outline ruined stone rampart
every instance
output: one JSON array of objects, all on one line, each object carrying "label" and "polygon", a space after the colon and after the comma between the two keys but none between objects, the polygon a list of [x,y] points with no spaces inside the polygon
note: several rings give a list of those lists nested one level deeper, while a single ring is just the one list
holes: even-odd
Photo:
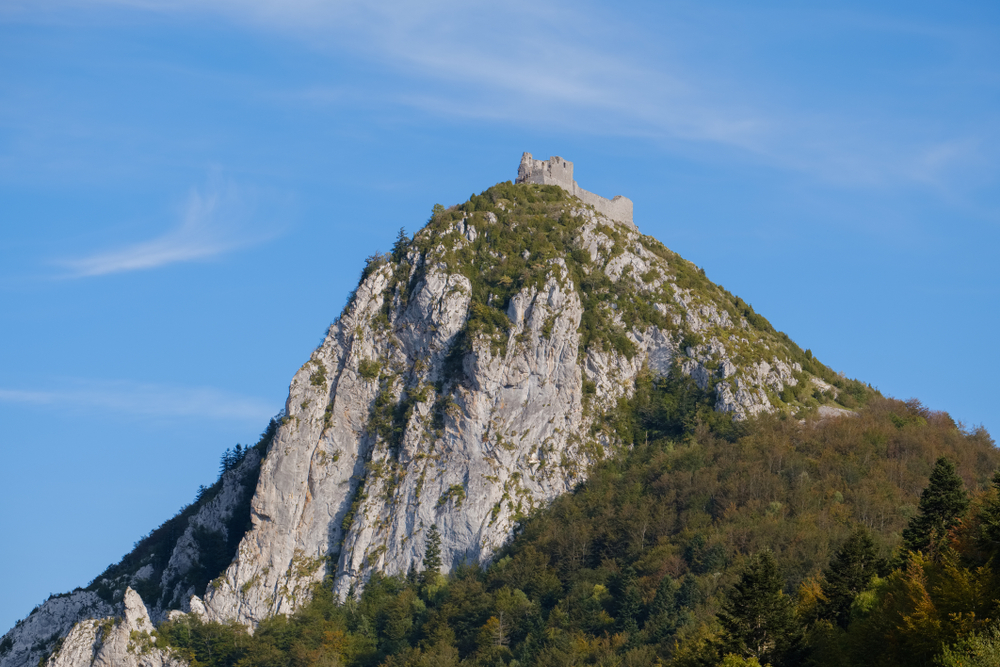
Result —
[{"label": "ruined stone rampart", "polygon": [[635,230],[633,215],[633,201],[623,196],[619,195],[610,200],[580,188],[573,178],[573,163],[557,156],[553,156],[548,160],[535,160],[530,153],[525,152],[522,157],[518,172],[516,183],[532,183],[557,185],[612,220],[626,225]]}]

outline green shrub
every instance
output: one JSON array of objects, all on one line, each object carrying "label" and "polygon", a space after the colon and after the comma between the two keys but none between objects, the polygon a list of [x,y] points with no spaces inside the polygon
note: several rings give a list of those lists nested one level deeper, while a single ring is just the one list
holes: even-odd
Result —
[{"label": "green shrub", "polygon": [[359,373],[365,380],[372,380],[378,378],[381,371],[381,366],[378,361],[371,359],[361,359],[358,365]]},{"label": "green shrub", "polygon": [[311,374],[309,378],[310,385],[318,387],[325,387],[327,379],[326,374],[326,366],[320,361],[314,361],[316,368]]},{"label": "green shrub", "polygon": [[548,341],[551,337],[552,332],[556,319],[556,315],[552,314],[546,318],[541,329],[541,333],[543,337]]},{"label": "green shrub", "polygon": [[703,344],[703,337],[699,334],[690,331],[686,331],[682,338],[680,347],[682,351],[686,351],[689,348],[696,348]]},{"label": "green shrub", "polygon": [[446,504],[450,501],[453,501],[455,509],[460,508],[466,497],[466,492],[464,486],[461,484],[453,484],[442,494],[437,503],[437,506],[440,507]]}]

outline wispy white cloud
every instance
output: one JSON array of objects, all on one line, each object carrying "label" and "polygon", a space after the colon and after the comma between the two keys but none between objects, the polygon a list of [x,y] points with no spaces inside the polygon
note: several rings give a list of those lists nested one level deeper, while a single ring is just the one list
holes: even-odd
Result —
[{"label": "wispy white cloud", "polygon": [[[901,26],[873,15],[866,24],[858,14],[783,12],[770,17],[765,10],[719,9],[709,12],[680,2],[648,26],[626,11],[611,12],[596,3],[516,0],[500,4],[438,0],[426,3],[293,0],[289,2],[212,0],[197,6],[264,29],[291,32],[321,49],[351,50],[402,74],[404,83],[392,101],[438,115],[597,135],[645,137],[664,146],[724,148],[777,167],[805,173],[836,183],[877,187],[911,183],[941,187],[962,182],[970,164],[956,151],[930,169],[914,169],[914,157],[936,153],[939,146],[969,143],[965,127],[942,131],[933,112],[915,105],[887,106],[865,100],[865,92],[841,85],[845,99],[826,104],[809,101],[815,74],[789,76],[758,69],[737,54],[760,52],[767,40],[813,30],[815,21],[834,23],[842,39],[874,31],[885,37],[923,40],[922,49],[955,49],[957,28],[928,27],[914,19]],[[194,7],[184,1],[157,4],[160,9]],[[698,58],[709,54],[715,65]],[[922,76],[916,69],[904,76]]]},{"label": "wispy white cloud", "polygon": [[79,278],[158,268],[172,264],[206,259],[263,242],[274,236],[275,230],[262,231],[253,229],[251,225],[252,207],[247,200],[246,195],[232,184],[222,186],[214,185],[204,191],[192,190],[180,210],[180,221],[174,228],[155,238],[75,258],[58,260],[54,262],[68,271],[67,277]]},{"label": "wispy white cloud", "polygon": [[239,395],[209,387],[189,387],[125,381],[98,381],[77,379],[65,381],[60,387],[42,389],[0,388],[0,403],[21,404],[57,407],[61,410],[76,409],[107,412],[145,418],[193,418],[258,423],[273,415],[277,411],[261,399]]},{"label": "wispy white cloud", "polygon": [[[824,83],[806,68],[775,74],[765,58],[754,66],[754,56],[793,36],[801,45],[818,26],[833,25],[845,46],[862,32],[927,41],[907,48],[948,51],[968,36],[962,29],[934,27],[939,22],[885,18],[877,14],[731,7],[720,6],[707,11],[699,4],[674,3],[644,24],[645,10],[609,9],[597,3],[556,0],[512,0],[503,4],[446,0],[412,3],[394,0],[91,0],[92,5],[115,6],[156,13],[210,14],[261,31],[285,33],[331,55],[346,52],[380,64],[399,78],[392,92],[365,90],[367,96],[437,115],[607,136],[641,136],[668,146],[723,148],[771,165],[846,184],[882,186],[903,183],[937,186],[960,183],[969,167],[965,151],[951,151],[945,160],[935,157],[941,146],[966,144],[976,131],[974,123],[932,132],[934,109],[919,109],[920,100],[934,95],[931,89],[913,98],[918,104],[885,105],[885,98],[868,100],[866,88],[834,83],[845,99],[809,100],[810,92]],[[346,105],[366,95],[345,95],[342,84],[326,96],[320,83],[293,97]],[[923,78],[925,72],[914,69],[901,76]],[[989,158],[989,169],[997,169],[996,155]],[[797,57],[793,49],[776,62]],[[914,169],[914,160],[927,162]]]},{"label": "wispy white cloud", "polygon": [[[746,148],[754,144],[767,120],[749,107],[726,100],[708,101],[697,74],[681,63],[644,52],[643,47],[665,38],[590,5],[552,0],[541,2],[514,0],[503,4],[441,0],[418,3],[389,1],[249,0],[90,0],[93,5],[114,6],[155,13],[212,14],[260,30],[290,34],[318,50],[333,53],[351,52],[381,64],[405,77],[407,88],[391,96],[373,90],[381,99],[418,107],[436,114],[578,129],[603,134],[651,134],[724,143]],[[301,93],[300,98],[339,100],[358,98],[339,87],[326,96],[319,85]]]}]

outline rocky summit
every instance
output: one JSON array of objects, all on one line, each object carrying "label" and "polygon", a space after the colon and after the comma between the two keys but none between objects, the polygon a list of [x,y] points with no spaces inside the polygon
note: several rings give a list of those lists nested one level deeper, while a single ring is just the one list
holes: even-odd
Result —
[{"label": "rocky summit", "polygon": [[566,160],[539,161],[526,154],[518,183],[501,183],[451,209],[436,206],[430,221],[410,239],[403,232],[390,253],[369,256],[356,289],[320,345],[292,378],[286,406],[255,446],[229,454],[220,481],[85,588],[48,599],[2,638],[0,667],[35,665],[165,665],[174,660],[148,642],[154,625],[182,613],[254,626],[271,615],[290,613],[307,601],[315,583],[329,577],[337,596],[355,595],[375,571],[393,574],[420,568],[432,525],[440,535],[443,569],[487,561],[508,540],[517,522],[581,482],[591,465],[622,446],[605,416],[632,392],[638,377],[683,374],[714,395],[715,409],[737,421],[771,411],[797,412],[806,399],[831,404],[837,393],[852,390],[741,300],[707,279],[703,272],[633,225],[632,203],[621,196],[609,201],[578,188]]}]

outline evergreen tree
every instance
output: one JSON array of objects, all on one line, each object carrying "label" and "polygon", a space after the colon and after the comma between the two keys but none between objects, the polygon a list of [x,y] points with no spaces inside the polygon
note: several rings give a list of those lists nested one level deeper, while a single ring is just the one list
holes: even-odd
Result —
[{"label": "evergreen tree", "polygon": [[227,448],[220,457],[219,474],[220,478],[229,470],[234,466],[237,461],[238,452],[235,454],[231,449]]},{"label": "evergreen tree", "polygon": [[722,570],[726,564],[726,557],[725,550],[722,546],[717,544],[709,546],[706,539],[703,535],[697,534],[685,548],[684,557],[695,574],[705,574]]},{"label": "evergreen tree", "polygon": [[677,596],[679,586],[668,573],[662,578],[653,601],[650,606],[650,618],[664,614],[674,614],[678,611]]},{"label": "evergreen tree", "polygon": [[429,528],[423,563],[423,570],[421,574],[421,582],[425,585],[433,582],[439,573],[442,564],[441,555],[441,537],[436,525],[436,523]]},{"label": "evergreen tree", "polygon": [[782,592],[783,582],[773,555],[768,550],[757,554],[749,562],[738,581],[722,603],[722,611],[717,615],[723,628],[721,655],[732,653],[747,658],[755,658],[762,664],[770,664],[776,667],[795,663],[799,649],[801,633],[792,601]]},{"label": "evergreen tree", "polygon": [[401,227],[398,232],[396,240],[392,248],[392,257],[394,261],[398,262],[404,258],[408,249],[410,244],[410,240],[407,235],[404,227]]},{"label": "evergreen tree", "polygon": [[682,582],[676,596],[676,602],[678,606],[687,609],[693,609],[703,601],[703,596],[698,586],[696,577],[692,574],[688,573]]},{"label": "evergreen tree", "polygon": [[930,477],[928,485],[923,491],[918,508],[918,514],[912,518],[903,532],[903,547],[909,551],[924,551],[943,538],[956,524],[968,507],[969,499],[962,480],[956,472],[954,464],[944,456],[937,460]]},{"label": "evergreen tree", "polygon": [[996,471],[992,479],[993,492],[983,503],[979,510],[979,532],[976,537],[979,547],[986,553],[987,557],[996,557],[1000,551],[1000,471]]},{"label": "evergreen tree", "polygon": [[642,600],[636,584],[636,575],[633,566],[628,566],[618,577],[616,589],[617,607],[617,620],[619,631],[627,633],[631,641],[635,640],[638,633],[638,623],[642,608]]},{"label": "evergreen tree", "polygon": [[678,596],[679,585],[667,574],[662,578],[653,601],[649,609],[649,618],[644,628],[647,636],[651,641],[660,643],[668,641],[675,635],[677,630],[684,623],[687,614],[683,614],[677,600]]},{"label": "evergreen tree", "polygon": [[824,573],[825,580],[822,586],[822,591],[825,598],[819,605],[819,616],[846,628],[850,618],[850,608],[857,595],[868,587],[872,579],[884,565],[878,554],[878,548],[871,534],[865,528],[858,528],[843,544]]}]

